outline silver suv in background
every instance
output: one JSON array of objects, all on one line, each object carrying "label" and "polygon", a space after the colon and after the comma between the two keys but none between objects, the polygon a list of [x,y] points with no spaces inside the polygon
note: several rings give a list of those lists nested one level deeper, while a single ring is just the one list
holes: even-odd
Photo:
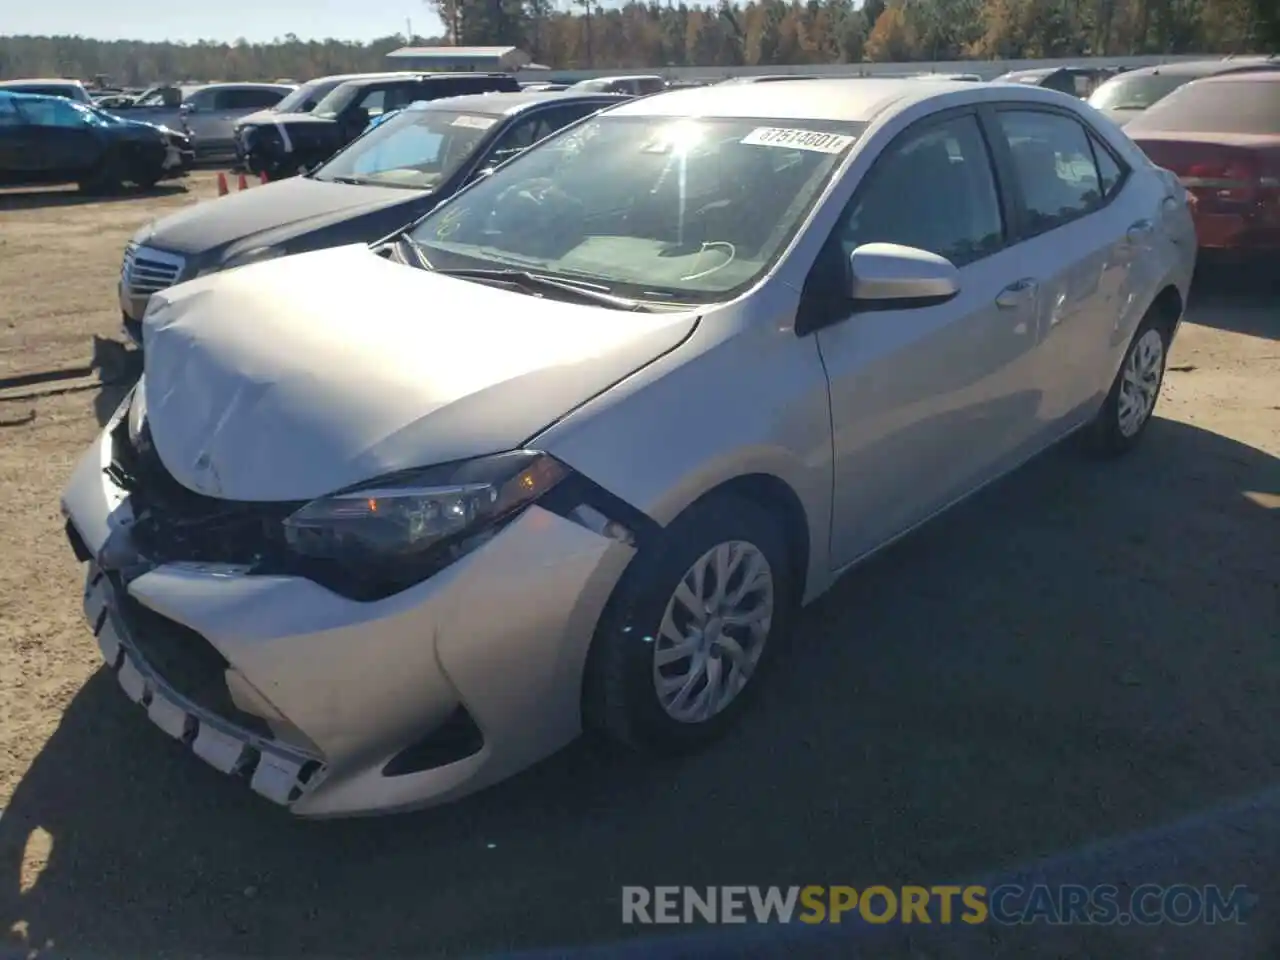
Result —
[{"label": "silver suv in background", "polygon": [[197,90],[185,98],[179,109],[181,127],[191,137],[198,160],[225,159],[234,156],[234,128],[237,121],[250,114],[275,106],[296,89],[295,85],[257,83],[225,83],[206,86]]},{"label": "silver suv in background", "polygon": [[233,154],[232,128],[237,120],[247,115],[278,104],[296,88],[289,84],[241,82],[230,82],[198,85],[157,85],[147,89],[130,103],[111,107],[108,111],[125,119],[139,121],[183,131],[191,137],[198,160],[221,159]]}]

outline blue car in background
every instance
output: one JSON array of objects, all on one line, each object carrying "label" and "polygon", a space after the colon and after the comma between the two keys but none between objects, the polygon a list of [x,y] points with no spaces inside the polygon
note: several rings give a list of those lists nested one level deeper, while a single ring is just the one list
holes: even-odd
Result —
[{"label": "blue car in background", "polygon": [[191,142],[187,135],[155,125],[118,118],[92,105],[57,96],[15,93],[0,90],[0,186],[32,186],[77,183],[85,190],[103,193],[118,189],[126,182],[148,189],[161,180],[184,175],[194,158]]}]

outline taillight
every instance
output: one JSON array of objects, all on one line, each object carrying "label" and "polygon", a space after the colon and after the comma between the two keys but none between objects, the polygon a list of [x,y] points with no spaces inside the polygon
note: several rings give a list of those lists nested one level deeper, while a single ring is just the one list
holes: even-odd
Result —
[{"label": "taillight", "polygon": [[1251,158],[1237,156],[1218,160],[1201,161],[1188,165],[1180,178],[1185,187],[1197,193],[1200,199],[1211,199],[1229,202],[1248,202],[1254,199],[1257,191],[1263,186],[1263,179]]}]

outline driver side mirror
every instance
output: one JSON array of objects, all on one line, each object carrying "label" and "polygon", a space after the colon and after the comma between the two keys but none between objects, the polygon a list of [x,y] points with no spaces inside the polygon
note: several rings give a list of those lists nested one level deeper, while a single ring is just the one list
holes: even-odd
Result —
[{"label": "driver side mirror", "polygon": [[184,103],[179,106],[179,112],[184,115],[199,112],[199,108],[195,105],[191,103]]},{"label": "driver side mirror", "polygon": [[856,308],[864,310],[904,309],[942,304],[954,298],[961,291],[958,268],[946,258],[921,249],[890,243],[869,243],[857,247],[850,256],[850,296]]}]

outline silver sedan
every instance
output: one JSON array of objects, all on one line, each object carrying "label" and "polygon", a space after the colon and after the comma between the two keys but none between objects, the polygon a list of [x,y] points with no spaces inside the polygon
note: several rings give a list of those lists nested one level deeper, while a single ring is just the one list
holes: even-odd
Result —
[{"label": "silver sedan", "polygon": [[678,751],[704,744],[734,721],[760,686],[796,613],[857,562],[1070,434],[1101,455],[1123,454],[1139,442],[1152,415],[1197,252],[1185,191],[1097,111],[1066,95],[1029,86],[863,79],[806,81],[803,97],[788,84],[714,85],[636,100],[575,124],[485,176],[391,241],[292,256],[190,281],[155,295],[144,322],[145,377],[77,467],[62,500],[72,547],[87,566],[84,606],[108,666],[152,721],[206,761],[301,816],[387,812],[460,797],[530,766],[588,730],[642,751]]}]

